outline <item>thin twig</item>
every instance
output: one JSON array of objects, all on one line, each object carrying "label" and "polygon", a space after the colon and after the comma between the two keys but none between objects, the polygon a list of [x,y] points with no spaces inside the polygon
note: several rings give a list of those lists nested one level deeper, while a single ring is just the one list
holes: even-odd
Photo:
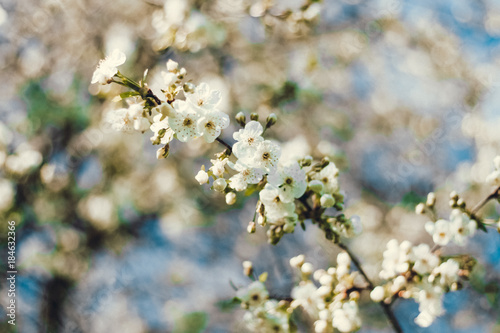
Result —
[{"label": "thin twig", "polygon": [[497,187],[496,189],[480,202],[470,211],[471,215],[474,215],[491,200],[499,197],[500,195],[500,187]]},{"label": "thin twig", "polygon": [[[369,287],[372,291],[375,287],[363,269],[358,259],[350,250],[345,244],[339,242],[337,245],[342,249],[347,252],[350,257],[352,261],[356,266],[361,275],[362,275],[368,284]],[[402,328],[399,323],[389,304],[383,302],[378,302],[382,307],[389,321],[393,327],[396,332],[401,333],[403,332]]]},{"label": "thin twig", "polygon": [[219,137],[215,139],[217,140],[215,141],[217,141],[223,145],[228,149],[230,154],[232,153],[232,146],[224,141],[224,140]]}]

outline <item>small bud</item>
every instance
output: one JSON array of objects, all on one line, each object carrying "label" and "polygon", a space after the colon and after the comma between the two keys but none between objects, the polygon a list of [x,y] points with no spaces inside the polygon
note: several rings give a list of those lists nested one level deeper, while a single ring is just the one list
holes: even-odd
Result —
[{"label": "small bud", "polygon": [[201,185],[205,184],[209,182],[209,176],[207,172],[205,172],[205,169],[204,164],[201,169],[197,174],[195,177],[195,178],[199,183]]},{"label": "small bud", "polygon": [[251,234],[256,232],[256,226],[255,222],[251,221],[251,223],[250,221],[247,227],[247,232]]},{"label": "small bud", "polygon": [[170,72],[174,72],[178,70],[178,63],[174,61],[171,59],[169,59],[166,64],[167,70]]},{"label": "small bud", "polygon": [[429,207],[433,207],[435,204],[436,200],[436,196],[434,192],[430,192],[427,197],[426,205]]},{"label": "small bud", "polygon": [[449,202],[449,206],[452,208],[456,208],[457,204],[457,201],[455,200],[450,200]]},{"label": "small bud", "polygon": [[266,122],[266,128],[269,128],[275,124],[276,124],[277,120],[277,117],[275,113],[272,113],[267,117]]},{"label": "small bud", "polygon": [[311,275],[313,272],[314,271],[313,266],[311,263],[307,262],[301,266],[301,272],[305,275]]},{"label": "small bud", "polygon": [[156,155],[158,160],[159,159],[167,158],[169,154],[169,144],[165,145],[165,146],[158,149]]},{"label": "small bud", "polygon": [[236,201],[236,194],[233,192],[228,192],[225,197],[225,198],[227,205],[233,205]]},{"label": "small bud", "polygon": [[301,162],[301,166],[310,166],[312,164],[313,160],[312,156],[308,155],[304,157]]},{"label": "small bud", "polygon": [[290,260],[290,266],[295,268],[299,268],[304,264],[305,260],[305,256],[302,254],[295,257],[292,257]]},{"label": "small bud", "polygon": [[308,183],[309,189],[318,194],[320,194],[323,192],[324,188],[323,182],[322,182],[319,180],[313,180]]},{"label": "small bud", "polygon": [[370,298],[375,302],[380,302],[384,299],[385,295],[385,291],[383,287],[381,286],[377,286],[372,290],[370,294]]},{"label": "small bud", "polygon": [[181,79],[185,78],[184,77],[187,73],[186,69],[185,68],[181,68],[178,74],[178,78]]},{"label": "small bud", "polygon": [[416,206],[415,210],[416,214],[417,214],[421,215],[425,213],[425,204],[421,203],[420,203]]},{"label": "small bud", "polygon": [[254,112],[250,114],[250,119],[253,121],[258,121],[259,117],[260,116],[256,113]]},{"label": "small bud", "polygon": [[360,293],[358,291],[354,291],[349,294],[349,299],[352,300],[356,301],[359,300],[360,296]]},{"label": "small bud", "polygon": [[253,266],[252,262],[248,261],[244,261],[242,264],[243,268],[243,271],[246,276],[252,276],[253,274]]},{"label": "small bud", "polygon": [[456,203],[457,205],[458,206],[462,208],[465,208],[466,206],[466,205],[465,201],[461,198],[459,199],[458,199]]},{"label": "small bud", "polygon": [[321,170],[322,169],[329,165],[330,161],[330,159],[329,158],[325,156],[321,161],[320,168],[321,166]]},{"label": "small bud", "polygon": [[450,199],[455,201],[458,200],[459,196],[457,192],[456,191],[452,191],[450,194]]},{"label": "small bud", "polygon": [[325,208],[334,206],[335,202],[335,199],[329,194],[325,194],[321,196],[320,202],[322,207],[326,207]]},{"label": "small bud", "polygon": [[246,117],[244,113],[242,112],[238,112],[235,117],[236,122],[240,125],[240,126],[245,127],[246,123]]},{"label": "small bud", "polygon": [[227,183],[225,179],[223,178],[219,178],[214,181],[213,186],[214,190],[221,192],[223,192],[225,189],[227,185]]}]

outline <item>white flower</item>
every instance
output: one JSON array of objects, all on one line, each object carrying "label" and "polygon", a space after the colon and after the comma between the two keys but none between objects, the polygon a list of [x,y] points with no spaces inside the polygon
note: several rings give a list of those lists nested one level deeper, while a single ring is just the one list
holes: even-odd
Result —
[{"label": "white flower", "polygon": [[264,284],[260,281],[256,281],[252,283],[246,288],[243,288],[238,290],[236,295],[242,302],[247,303],[250,308],[254,308],[258,306],[263,304],[268,298],[269,294]]},{"label": "white flower", "polygon": [[169,127],[168,118],[163,116],[162,114],[158,114],[153,117],[153,122],[150,127],[151,130],[154,134],[150,139],[153,144],[166,144],[170,142],[173,138],[174,133],[172,129]]},{"label": "white flower", "polygon": [[291,307],[294,308],[302,307],[311,317],[316,318],[318,317],[319,305],[324,302],[318,294],[316,286],[312,282],[308,280],[309,281],[303,281],[297,286],[292,289],[291,295],[293,299],[291,303]]},{"label": "white flower", "polygon": [[441,219],[434,223],[430,221],[425,224],[425,229],[433,238],[434,243],[443,246],[447,245],[453,236],[449,221]]},{"label": "white flower", "polygon": [[175,133],[178,140],[182,142],[186,142],[201,135],[198,130],[197,122],[200,117],[199,113],[196,112],[189,107],[185,101],[176,100],[173,104],[175,112],[168,118],[168,122],[170,127]]},{"label": "white flower", "polygon": [[458,280],[459,265],[454,259],[450,259],[445,262],[441,263],[438,267],[433,270],[432,275],[435,276],[440,276],[440,281],[439,279],[440,284],[445,286],[449,286]]},{"label": "white flower", "polygon": [[439,263],[439,258],[431,252],[429,245],[425,244],[421,244],[413,248],[409,258],[414,262],[413,270],[419,274],[423,274],[431,272]]},{"label": "white flower", "polygon": [[329,194],[323,194],[320,199],[320,202],[321,206],[326,208],[331,207],[335,205],[335,199]]},{"label": "white flower", "polygon": [[275,172],[277,167],[278,161],[280,157],[281,153],[280,146],[277,144],[268,140],[266,140],[258,144],[253,155],[248,155],[241,159],[243,162],[251,167],[262,168],[271,173]]},{"label": "white flower", "polygon": [[133,120],[129,117],[128,109],[124,108],[112,110],[106,114],[106,122],[110,124],[112,129],[116,131],[127,132],[132,132],[134,129],[133,124]]},{"label": "white flower", "polygon": [[197,86],[192,94],[186,94],[186,99],[189,104],[194,107],[209,111],[214,109],[220,102],[221,98],[221,92],[216,90],[210,90],[209,86],[205,83],[201,83],[201,84]]},{"label": "white flower", "polygon": [[278,188],[271,185],[271,184],[267,184],[261,192],[260,190],[259,196],[261,201],[265,207],[265,212],[267,219],[271,222],[276,222],[286,217],[290,217],[296,219],[297,215],[295,212],[295,205],[293,202],[285,203],[280,199],[279,190]]},{"label": "white flower", "polygon": [[319,180],[323,183],[324,189],[324,193],[328,194],[332,194],[337,193],[339,189],[338,178],[339,171],[333,162],[330,162],[327,166],[320,171],[311,175],[311,179]]},{"label": "white flower", "polygon": [[450,218],[450,229],[453,236],[453,240],[456,244],[461,246],[465,245],[467,240],[469,236],[471,236],[475,233],[477,225],[476,221],[469,218],[469,216],[458,209],[454,209],[451,213]]},{"label": "white flower", "polygon": [[286,202],[290,202],[297,198],[301,197],[304,194],[307,187],[306,176],[305,172],[296,161],[292,161],[280,167],[277,172],[268,176],[268,182],[273,185],[279,188],[280,192],[280,197],[282,201]]},{"label": "white flower", "polygon": [[125,54],[116,48],[111,54],[104,59],[100,61],[95,71],[94,71],[91,83],[95,83],[99,82],[101,84],[107,84],[118,71],[116,67],[120,66],[125,62],[126,58]]},{"label": "white flower", "polygon": [[144,109],[142,105],[138,104],[131,104],[128,109],[128,113],[130,118],[133,122],[133,127],[136,131],[140,131],[143,132],[150,128],[150,123],[149,121],[143,114]]},{"label": "white flower", "polygon": [[173,84],[177,81],[177,75],[173,73],[167,72],[163,72],[162,70],[161,75],[163,80],[163,84],[167,86],[169,86]]},{"label": "white flower", "polygon": [[211,110],[213,111],[208,111],[199,119],[197,124],[198,128],[198,132],[203,136],[206,142],[210,143],[214,141],[220,134],[222,129],[228,128],[229,122],[229,116],[223,112],[215,110]]},{"label": "white flower", "polygon": [[229,158],[224,158],[223,160],[219,159],[211,160],[212,165],[209,170],[217,177],[222,177],[225,171],[225,167],[229,160],[227,159]]},{"label": "white flower", "polygon": [[361,320],[358,315],[358,304],[354,301],[344,302],[341,307],[334,310],[333,313],[332,325],[336,328],[341,332],[351,332],[357,330],[361,325]]},{"label": "white flower", "polygon": [[241,129],[233,134],[233,138],[238,141],[233,145],[233,150],[234,155],[238,158],[244,158],[247,156],[253,156],[257,146],[264,140],[261,136],[263,132],[263,127],[259,122],[255,121],[251,121],[247,123],[244,129]]},{"label": "white flower", "polygon": [[265,171],[263,169],[255,168],[251,168],[247,166],[239,161],[235,162],[237,163],[228,162],[228,165],[233,169],[240,172],[230,178],[230,185],[234,190],[238,191],[242,191],[246,189],[248,184],[255,184],[259,183],[264,175]]}]

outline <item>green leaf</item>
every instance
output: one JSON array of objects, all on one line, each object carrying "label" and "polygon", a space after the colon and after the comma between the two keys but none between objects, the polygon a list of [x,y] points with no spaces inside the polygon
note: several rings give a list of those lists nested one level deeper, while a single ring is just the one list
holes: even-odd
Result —
[{"label": "green leaf", "polygon": [[203,331],[206,327],[208,320],[208,315],[204,312],[191,312],[184,315],[175,321],[173,333],[198,333]]},{"label": "green leaf", "polygon": [[263,272],[259,277],[259,281],[263,283],[266,282],[267,278],[268,278],[268,274],[267,272]]},{"label": "green leaf", "polygon": [[241,302],[237,297],[234,297],[234,298],[226,300],[222,300],[216,303],[216,304],[219,309],[219,310],[227,312],[232,310],[240,306]]},{"label": "green leaf", "polygon": [[129,92],[124,92],[120,94],[121,99],[129,98],[130,97],[135,96],[139,96],[140,94],[138,92],[134,91],[127,91]]}]

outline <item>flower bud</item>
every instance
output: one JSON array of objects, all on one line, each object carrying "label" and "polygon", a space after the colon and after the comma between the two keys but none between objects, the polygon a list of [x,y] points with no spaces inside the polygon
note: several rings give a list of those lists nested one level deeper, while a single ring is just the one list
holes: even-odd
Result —
[{"label": "flower bud", "polygon": [[223,178],[218,178],[220,179],[216,179],[213,184],[213,189],[217,191],[222,192],[224,191],[227,185],[227,183],[225,179]]},{"label": "flower bud", "polygon": [[178,78],[180,79],[184,78],[184,77],[187,73],[186,69],[185,68],[181,68],[178,74]]},{"label": "flower bud", "polygon": [[167,70],[170,72],[174,72],[178,70],[178,63],[174,61],[171,59],[169,59],[166,64]]},{"label": "flower bud", "polygon": [[290,260],[290,266],[292,267],[299,268],[303,265],[305,260],[305,256],[302,254],[295,257],[292,257]]},{"label": "flower bud", "polygon": [[461,197],[459,200],[458,198],[456,205],[457,203],[457,206],[464,208],[465,208],[466,204],[464,200]]},{"label": "flower bud", "polygon": [[233,205],[236,201],[236,194],[233,192],[228,192],[225,197],[225,198],[227,205]]},{"label": "flower bud", "polygon": [[450,194],[450,199],[452,200],[456,200],[454,201],[458,200],[459,196],[457,192],[456,191],[452,191]]},{"label": "flower bud", "polygon": [[236,122],[240,125],[240,126],[245,127],[246,123],[246,117],[244,113],[242,112],[238,112],[235,117]]},{"label": "flower bud", "polygon": [[248,261],[244,261],[242,264],[243,268],[243,271],[246,276],[251,276],[253,273],[253,266],[252,262]]},{"label": "flower bud", "polygon": [[197,174],[195,177],[195,178],[199,183],[201,185],[205,184],[209,182],[209,176],[207,172],[205,172],[204,167],[203,165],[202,168]]},{"label": "flower bud", "polygon": [[251,223],[250,221],[247,227],[247,232],[251,234],[256,232],[256,226],[255,222],[251,221]]},{"label": "flower bud", "polygon": [[427,197],[426,205],[430,207],[433,207],[435,204],[436,200],[436,196],[434,192],[430,192]]},{"label": "flower bud", "polygon": [[277,117],[275,113],[272,113],[267,117],[266,122],[266,128],[270,128],[272,126],[277,122]]},{"label": "flower bud", "polygon": [[188,82],[183,85],[183,90],[188,93],[194,93],[195,89],[195,85],[193,83],[189,82]]},{"label": "flower bud", "polygon": [[416,206],[415,210],[416,214],[422,215],[423,213],[424,215],[425,209],[425,205],[422,203],[420,203]]},{"label": "flower bud", "polygon": [[311,275],[313,272],[314,271],[313,266],[311,263],[307,262],[301,266],[301,272],[306,275]]},{"label": "flower bud", "polygon": [[256,113],[254,112],[250,114],[250,119],[253,121],[258,121],[259,117],[260,116]]},{"label": "flower bud", "polygon": [[323,183],[319,180],[311,180],[308,185],[310,190],[311,190],[316,193],[320,194],[323,192],[324,188],[324,187]]},{"label": "flower bud", "polygon": [[335,199],[329,194],[326,194],[322,195],[320,200],[321,206],[326,208],[328,207],[332,207],[335,203]]},{"label": "flower bud", "polygon": [[295,226],[293,222],[288,222],[286,223],[285,223],[283,227],[283,231],[286,233],[293,233],[295,229]]},{"label": "flower bud", "polygon": [[385,291],[383,287],[381,286],[377,286],[372,290],[370,294],[370,298],[375,302],[380,302],[384,299],[385,295]]},{"label": "flower bud", "polygon": [[158,149],[156,155],[158,160],[159,159],[167,158],[169,154],[169,144],[165,145],[165,146]]}]

